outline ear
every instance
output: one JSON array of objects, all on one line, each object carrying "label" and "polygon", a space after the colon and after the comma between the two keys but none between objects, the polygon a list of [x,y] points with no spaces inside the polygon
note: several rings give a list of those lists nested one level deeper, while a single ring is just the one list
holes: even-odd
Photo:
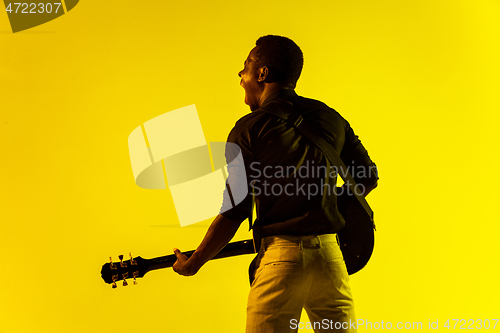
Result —
[{"label": "ear", "polygon": [[259,68],[259,73],[258,82],[263,82],[268,78],[269,72],[268,68],[265,66]]}]

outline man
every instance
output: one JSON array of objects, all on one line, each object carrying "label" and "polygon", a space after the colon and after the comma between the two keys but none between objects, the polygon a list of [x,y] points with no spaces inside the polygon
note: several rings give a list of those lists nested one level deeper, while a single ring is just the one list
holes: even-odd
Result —
[{"label": "man", "polygon": [[[243,70],[238,73],[245,92],[245,102],[253,111],[239,120],[229,135],[228,141],[237,144],[241,150],[248,181],[249,194],[244,198],[233,198],[233,202],[241,202],[233,208],[226,210],[232,194],[242,192],[229,189],[225,194],[222,213],[216,217],[200,245],[189,259],[174,248],[177,260],[173,267],[180,275],[193,275],[231,240],[243,220],[251,217],[252,207],[256,203],[257,219],[252,227],[259,253],[256,259],[256,269],[248,301],[247,316],[247,333],[260,332],[294,332],[298,330],[301,311],[305,308],[315,332],[339,331],[355,331],[353,303],[346,269],[336,235],[345,223],[338,211],[335,191],[337,175],[332,165],[318,149],[294,127],[266,110],[290,106],[317,129],[317,134],[333,146],[347,166],[363,171],[352,175],[366,195],[377,186],[376,167],[348,123],[338,113],[321,102],[297,96],[294,89],[303,67],[303,57],[300,48],[288,38],[270,35],[259,38],[245,61]],[[229,180],[241,178],[241,170],[229,170]],[[227,150],[226,157],[232,160],[237,153]]]}]

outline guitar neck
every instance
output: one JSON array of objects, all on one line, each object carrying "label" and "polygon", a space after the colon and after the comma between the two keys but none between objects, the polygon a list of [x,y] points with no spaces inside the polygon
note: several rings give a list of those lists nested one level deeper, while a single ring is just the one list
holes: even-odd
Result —
[{"label": "guitar neck", "polygon": [[[255,252],[253,242],[253,240],[246,240],[242,241],[234,242],[228,244],[215,256],[211,259],[217,259],[224,258],[246,254],[254,254]],[[172,267],[177,259],[174,254],[164,256],[155,258],[147,259],[147,265],[146,272],[153,270]],[[196,251],[195,250],[183,252],[183,254],[189,257]]]}]

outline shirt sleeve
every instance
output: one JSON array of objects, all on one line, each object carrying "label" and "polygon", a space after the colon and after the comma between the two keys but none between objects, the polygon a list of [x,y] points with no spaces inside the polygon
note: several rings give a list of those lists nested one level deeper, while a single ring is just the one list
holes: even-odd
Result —
[{"label": "shirt sleeve", "polygon": [[345,142],[341,154],[341,158],[345,164],[354,180],[358,183],[368,186],[375,184],[379,179],[377,166],[371,159],[367,151],[347,121],[345,136]]},{"label": "shirt sleeve", "polygon": [[228,173],[228,177],[226,183],[226,188],[223,195],[223,201],[220,214],[234,221],[240,222],[252,216],[253,204],[253,197],[250,190],[249,178],[249,165],[251,165],[253,158],[250,147],[250,135],[248,129],[237,125],[231,132],[228,137],[225,151]]}]

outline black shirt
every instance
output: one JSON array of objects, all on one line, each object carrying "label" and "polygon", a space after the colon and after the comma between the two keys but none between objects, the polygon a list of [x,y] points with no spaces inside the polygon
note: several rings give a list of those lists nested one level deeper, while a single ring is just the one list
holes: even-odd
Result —
[{"label": "black shirt", "polygon": [[[331,144],[340,155],[356,182],[368,186],[374,184],[378,178],[375,165],[347,121],[335,111],[322,102],[298,96],[293,90],[285,89],[267,98],[260,108],[241,118],[230,133],[227,141],[240,147],[243,164],[233,163],[239,152],[226,147],[226,159],[234,164],[228,168],[231,197],[226,189],[221,215],[240,222],[247,218],[251,218],[252,206],[255,201],[257,217],[253,225],[253,230],[263,237],[273,235],[301,235],[334,233],[340,230],[345,223],[337,208],[337,199],[335,192],[337,177],[336,170],[324,156],[321,151],[299,132],[280,118],[262,109],[276,104],[276,100],[293,103],[293,112],[299,112],[305,121],[317,128],[317,134]],[[239,186],[246,186],[245,191],[238,191],[235,186],[234,178],[239,180]],[[231,199],[238,205],[229,210]],[[245,194],[249,193],[237,198],[239,192]],[[241,174],[243,165],[245,174]]]}]

